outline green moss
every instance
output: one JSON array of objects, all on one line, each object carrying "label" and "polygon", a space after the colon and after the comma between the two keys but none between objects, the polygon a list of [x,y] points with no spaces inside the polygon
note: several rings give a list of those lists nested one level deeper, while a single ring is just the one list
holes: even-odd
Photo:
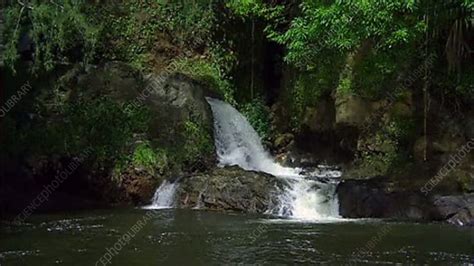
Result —
[{"label": "green moss", "polygon": [[381,131],[379,131],[371,137],[364,139],[365,147],[360,147],[362,148],[355,162],[356,168],[359,176],[370,177],[368,176],[387,175],[400,160],[399,147],[398,141],[391,138],[391,137]]},{"label": "green moss", "polygon": [[[102,5],[91,11],[97,21],[106,21],[107,25],[103,40],[104,44],[101,49],[105,58],[109,59],[126,61],[138,69],[150,69],[153,63],[156,48],[163,44],[167,48],[189,52],[193,52],[199,48],[210,46],[210,38],[215,22],[215,11],[212,4],[205,1],[199,1],[192,3],[147,0],[143,1],[134,0],[132,1],[125,1],[119,5]],[[166,56],[174,56],[170,54]]]},{"label": "green moss", "polygon": [[235,105],[235,101],[233,96],[234,92],[233,86],[228,79],[224,74],[224,70],[221,69],[219,64],[209,61],[211,60],[201,59],[181,58],[176,60],[171,64],[174,64],[177,72],[180,72],[201,81],[203,81],[208,84],[212,88],[216,90],[226,101]]},{"label": "green moss", "polygon": [[138,168],[144,168],[153,175],[158,172],[159,173],[163,173],[168,166],[169,162],[168,161],[168,156],[166,151],[161,149],[156,149],[158,150],[153,149],[149,143],[145,142],[140,144],[136,147],[131,160],[134,166]]},{"label": "green moss", "polygon": [[382,121],[378,124],[375,131],[366,137],[362,137],[360,142],[359,149],[360,153],[355,163],[361,175],[366,176],[387,175],[398,171],[404,166],[410,163],[412,142],[416,139],[416,120],[408,116],[399,116],[395,115],[389,120],[384,122]]},{"label": "green moss", "polygon": [[405,143],[416,139],[416,119],[412,117],[404,116],[396,116],[391,119],[386,126],[386,132],[399,141]]},{"label": "green moss", "polygon": [[339,86],[338,86],[337,90],[343,94],[350,94],[353,88],[352,85],[352,79],[349,77],[343,77],[340,82]]},{"label": "green moss", "polygon": [[201,123],[197,123],[193,121],[187,121],[184,126],[184,134],[185,140],[184,151],[184,160],[189,163],[193,163],[201,159],[207,158],[211,154],[214,152],[214,145],[209,131],[204,128]]}]

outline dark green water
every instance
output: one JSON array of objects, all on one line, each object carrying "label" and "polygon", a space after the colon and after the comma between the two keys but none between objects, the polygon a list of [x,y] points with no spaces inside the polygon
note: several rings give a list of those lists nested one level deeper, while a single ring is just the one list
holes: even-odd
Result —
[{"label": "dark green water", "polygon": [[467,265],[474,262],[474,229],[435,224],[419,224],[397,223],[389,224],[389,230],[376,241],[374,247],[362,253],[352,254],[359,248],[363,247],[387,226],[387,222],[377,221],[360,221],[329,223],[307,223],[268,219],[264,217],[216,213],[190,210],[162,210],[155,213],[143,226],[136,236],[120,247],[120,252],[109,251],[110,256],[104,256],[107,248],[111,249],[120,237],[127,232],[150,211],[135,209],[86,212],[69,214],[41,215],[33,216],[27,224],[19,226],[1,224],[0,235],[0,265],[102,265],[111,257],[112,265],[205,265],[228,264],[265,264],[269,265],[302,263],[306,264],[325,263],[332,265],[351,264],[386,264],[399,263],[408,264]]}]

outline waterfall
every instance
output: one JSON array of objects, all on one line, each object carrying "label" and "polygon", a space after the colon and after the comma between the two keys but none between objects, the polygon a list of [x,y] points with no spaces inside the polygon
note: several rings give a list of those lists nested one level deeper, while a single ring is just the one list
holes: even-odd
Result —
[{"label": "waterfall", "polygon": [[[243,115],[230,105],[217,99],[207,98],[212,110],[214,116],[215,146],[220,166],[231,165],[236,165],[246,170],[253,170],[268,173],[282,179],[288,183],[288,187],[278,195],[279,205],[267,211],[268,213],[284,217],[289,217],[297,219],[310,220],[330,219],[339,217],[338,210],[338,203],[335,194],[336,185],[330,178],[340,176],[340,172],[323,169],[322,171],[303,175],[300,169],[296,168],[284,167],[275,162],[271,155],[265,150],[257,133]],[[326,177],[325,182],[322,181],[321,177]]]},{"label": "waterfall", "polygon": [[156,191],[153,197],[151,205],[145,207],[145,209],[165,209],[174,207],[175,197],[175,193],[178,186],[178,182],[170,183],[169,181],[165,180],[159,187]]},{"label": "waterfall", "polygon": [[274,162],[273,158],[265,150],[258,134],[249,123],[245,117],[230,105],[217,99],[207,98],[212,110],[214,119],[215,146],[220,166],[229,165],[237,165],[245,170],[249,170],[265,172],[277,176],[298,177],[301,170],[282,166]]}]

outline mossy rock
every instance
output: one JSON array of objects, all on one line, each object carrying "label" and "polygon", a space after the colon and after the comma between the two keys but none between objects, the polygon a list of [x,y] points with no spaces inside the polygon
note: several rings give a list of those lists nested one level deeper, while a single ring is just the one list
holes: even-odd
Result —
[{"label": "mossy rock", "polygon": [[336,121],[335,121],[337,125],[345,125],[349,126],[362,127],[372,111],[371,108],[371,104],[366,100],[361,97],[355,95],[345,94],[339,93],[336,98],[335,105],[336,109],[335,113]]}]

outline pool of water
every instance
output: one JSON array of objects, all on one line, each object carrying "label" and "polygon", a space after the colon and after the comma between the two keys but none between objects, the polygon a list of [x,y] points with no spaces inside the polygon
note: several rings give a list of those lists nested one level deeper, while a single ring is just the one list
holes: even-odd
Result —
[{"label": "pool of water", "polygon": [[467,265],[474,263],[474,229],[438,224],[393,223],[377,220],[344,220],[319,222],[307,222],[292,220],[273,219],[268,217],[237,214],[226,214],[193,210],[159,210],[122,209],[116,210],[93,211],[32,216],[26,224],[18,225],[0,224],[0,265],[178,265],[255,264],[269,265],[302,263],[307,264],[323,263],[332,264],[388,264],[397,263],[410,264]]}]

